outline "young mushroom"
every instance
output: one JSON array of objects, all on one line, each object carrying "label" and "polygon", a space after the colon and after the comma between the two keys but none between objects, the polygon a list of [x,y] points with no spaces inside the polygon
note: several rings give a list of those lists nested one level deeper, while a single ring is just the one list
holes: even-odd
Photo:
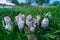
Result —
[{"label": "young mushroom", "polygon": [[3,27],[7,30],[11,31],[12,29],[12,22],[10,17],[7,16],[3,18],[5,19],[2,20]]},{"label": "young mushroom", "polygon": [[19,15],[15,17],[15,21],[19,29],[19,30],[23,30],[25,22],[24,17],[25,17],[24,14],[19,14]]},{"label": "young mushroom", "polygon": [[44,28],[48,27],[49,23],[49,22],[48,18],[45,18],[42,20],[41,27]]}]

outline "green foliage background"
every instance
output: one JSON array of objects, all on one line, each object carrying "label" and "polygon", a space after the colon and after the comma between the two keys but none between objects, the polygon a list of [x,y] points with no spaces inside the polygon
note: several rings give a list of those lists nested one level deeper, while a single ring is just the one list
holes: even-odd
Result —
[{"label": "green foliage background", "polygon": [[[50,12],[51,12],[52,16],[52,18],[50,20],[49,29],[45,31],[44,31],[40,28],[33,34],[36,35],[38,39],[39,40],[59,40],[58,37],[55,37],[60,35],[60,7],[43,7],[45,8],[39,7],[31,7],[23,6],[25,7],[21,7],[7,8],[0,8],[0,40],[20,40],[18,39],[23,40],[27,40],[27,36],[25,35],[28,35],[23,32],[19,33],[18,33],[18,29],[16,25],[12,26],[14,27],[11,33],[10,31],[8,34],[7,30],[4,29],[2,25],[2,21],[3,17],[8,16],[12,19],[13,23],[14,21],[14,17],[18,15],[20,13],[21,13],[25,14],[25,18],[28,14],[32,14],[34,18],[35,17],[37,16],[35,15],[41,15],[41,21],[43,18],[45,13]],[[20,38],[18,38],[18,34],[19,34]],[[52,29],[52,30],[51,31],[51,29]]]}]

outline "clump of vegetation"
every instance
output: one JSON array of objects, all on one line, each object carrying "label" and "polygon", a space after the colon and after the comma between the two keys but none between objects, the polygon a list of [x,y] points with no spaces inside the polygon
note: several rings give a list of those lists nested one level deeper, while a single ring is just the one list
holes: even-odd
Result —
[{"label": "clump of vegetation", "polygon": [[[14,27],[12,31],[11,33],[10,31],[9,35],[5,29],[4,29],[2,25],[2,21],[3,17],[8,16],[13,20],[14,23],[14,20],[15,16],[16,16],[20,13],[22,13],[26,15],[27,17],[28,14],[32,14],[34,18],[35,17],[37,16],[35,15],[39,15],[38,14],[42,16],[41,19],[41,21],[44,17],[44,16],[47,12],[51,12],[52,16],[50,19],[49,27],[48,30],[44,31],[44,30],[40,28],[34,33],[33,34],[37,36],[38,40],[49,40],[47,39],[52,40],[59,40],[60,32],[60,7],[51,7],[47,8],[35,7],[31,7],[23,6],[25,7],[21,7],[7,8],[0,8],[0,40],[20,40],[18,39],[23,40],[27,40],[27,37],[25,33],[23,32],[18,33],[19,31],[16,25],[12,26]],[[20,35],[20,37],[17,36]]]}]

